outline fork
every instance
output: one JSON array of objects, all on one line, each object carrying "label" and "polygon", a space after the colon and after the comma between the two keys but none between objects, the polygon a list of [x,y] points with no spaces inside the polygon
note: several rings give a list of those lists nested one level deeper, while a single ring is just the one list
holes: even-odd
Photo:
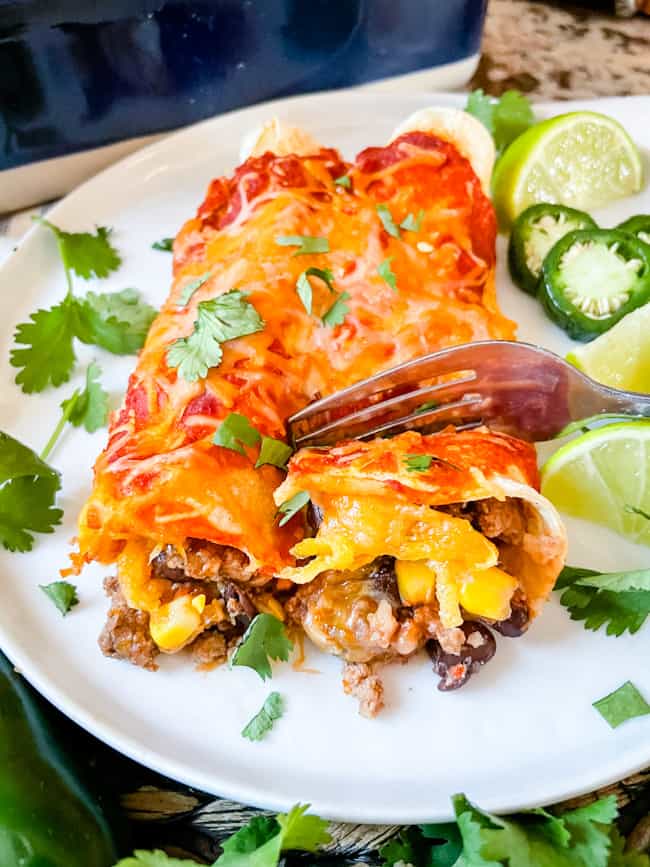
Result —
[{"label": "fork", "polygon": [[543,441],[557,436],[569,423],[604,413],[620,416],[650,417],[650,395],[624,391],[601,385],[550,351],[528,343],[496,340],[489,340],[451,347],[398,365],[312,403],[288,419],[289,432],[296,447],[329,445],[348,438],[366,439],[393,435],[406,430],[433,432],[451,424],[462,430],[483,425],[530,441]]}]

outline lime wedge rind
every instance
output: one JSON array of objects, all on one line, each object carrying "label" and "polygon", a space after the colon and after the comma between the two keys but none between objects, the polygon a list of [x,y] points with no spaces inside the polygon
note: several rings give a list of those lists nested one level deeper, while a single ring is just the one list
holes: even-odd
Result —
[{"label": "lime wedge rind", "polygon": [[623,127],[616,120],[596,112],[571,112],[542,122],[532,127],[512,143],[498,162],[493,177],[494,202],[501,224],[506,227],[526,207],[540,201],[560,203],[583,210],[599,207],[613,200],[639,191],[643,184],[643,163],[638,149]]},{"label": "lime wedge rind", "polygon": [[650,546],[650,521],[630,510],[630,506],[650,514],[650,420],[617,423],[595,429],[572,440],[559,448],[542,468],[542,491],[562,512],[607,526],[629,539]]}]

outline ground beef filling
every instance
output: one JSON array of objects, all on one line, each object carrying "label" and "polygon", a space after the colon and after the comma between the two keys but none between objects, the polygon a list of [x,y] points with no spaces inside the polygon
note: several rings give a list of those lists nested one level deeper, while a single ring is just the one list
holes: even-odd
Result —
[{"label": "ground beef filling", "polygon": [[[163,601],[168,601],[184,593],[205,593],[207,603],[220,600],[224,616],[194,640],[190,646],[194,660],[199,668],[211,668],[226,661],[229,648],[237,642],[257,612],[254,602],[254,589],[244,590],[237,582],[247,583],[252,575],[248,557],[239,550],[199,540],[190,540],[183,555],[169,545],[152,560],[152,576],[170,582]],[[149,614],[129,607],[121,591],[118,578],[112,577],[104,582],[105,593],[111,598],[108,617],[99,639],[100,648],[105,655],[122,658],[150,670],[157,669],[155,659],[159,651],[149,632]]]},{"label": "ground beef filling", "polygon": [[[511,615],[507,620],[496,623],[473,617],[454,629],[444,629],[440,624],[436,605],[404,606],[399,596],[393,557],[383,556],[354,572],[325,572],[308,584],[299,588],[286,607],[289,617],[303,628],[316,645],[327,652],[342,656],[345,661],[343,684],[346,692],[359,698],[362,715],[374,715],[383,705],[381,683],[372,666],[391,660],[405,658],[425,646],[434,664],[434,670],[440,677],[439,688],[443,690],[457,689],[493,657],[496,647],[492,629],[510,637],[522,635],[529,623],[529,610],[523,591],[517,590],[511,602]],[[497,544],[522,545],[526,531],[525,505],[514,499],[481,501],[440,506],[441,511],[469,520],[474,527]],[[316,514],[313,527],[316,533],[319,522]]]}]

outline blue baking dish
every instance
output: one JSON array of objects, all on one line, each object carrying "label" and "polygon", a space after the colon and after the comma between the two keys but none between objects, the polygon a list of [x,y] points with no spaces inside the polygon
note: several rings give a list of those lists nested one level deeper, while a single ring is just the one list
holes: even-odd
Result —
[{"label": "blue baking dish", "polygon": [[233,108],[284,95],[349,86],[424,69],[458,69],[468,78],[467,60],[477,56],[487,0],[93,0],[0,0],[0,171],[173,129]]}]

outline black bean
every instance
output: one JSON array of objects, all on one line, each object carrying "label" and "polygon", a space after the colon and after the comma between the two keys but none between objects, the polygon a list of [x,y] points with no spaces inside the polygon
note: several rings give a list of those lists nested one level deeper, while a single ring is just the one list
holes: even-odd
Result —
[{"label": "black bean", "polygon": [[226,605],[226,609],[232,622],[240,626],[247,628],[251,621],[257,613],[257,610],[247,594],[232,581],[224,580],[220,580],[218,583],[219,590]]},{"label": "black bean", "polygon": [[313,536],[317,534],[323,519],[323,512],[321,508],[310,501],[306,511],[306,523]]},{"label": "black bean", "polygon": [[[434,672],[439,675],[441,679],[437,688],[442,691],[448,691],[456,689],[465,684],[469,679],[475,673],[494,656],[496,649],[496,643],[493,635],[485,625],[477,622],[467,621],[461,625],[460,629],[464,632],[466,639],[457,654],[446,652],[436,640],[427,641],[427,651],[432,659]],[[483,640],[476,646],[472,643],[468,643],[469,637],[478,635]]]},{"label": "black bean", "polygon": [[527,631],[530,621],[530,612],[527,604],[524,599],[513,599],[511,602],[511,615],[505,620],[496,622],[492,624],[492,628],[504,636],[509,637],[518,637],[522,635]]},{"label": "black bean", "polygon": [[395,558],[388,555],[382,555],[374,560],[370,566],[369,578],[373,584],[373,589],[377,592],[385,595],[393,605],[400,605],[401,601],[400,599],[395,568]]}]

